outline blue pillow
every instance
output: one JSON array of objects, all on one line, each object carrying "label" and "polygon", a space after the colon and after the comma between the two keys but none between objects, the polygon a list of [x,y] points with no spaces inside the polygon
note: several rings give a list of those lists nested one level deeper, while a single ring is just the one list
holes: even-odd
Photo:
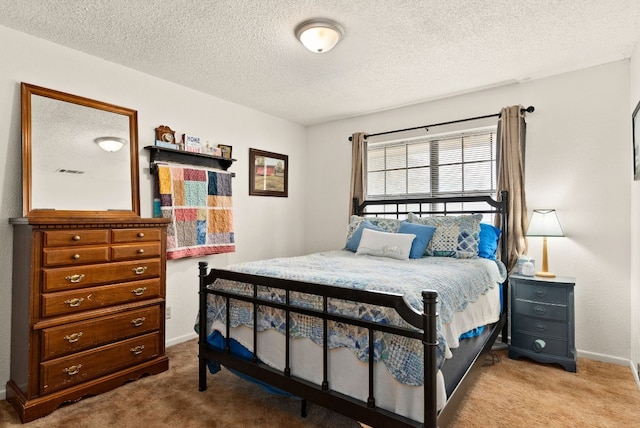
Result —
[{"label": "blue pillow", "polygon": [[428,245],[436,230],[436,227],[424,225],[416,223],[402,222],[398,230],[398,233],[412,234],[417,235],[413,241],[409,256],[409,258],[414,259],[422,258]]},{"label": "blue pillow", "polygon": [[373,224],[367,220],[363,220],[358,227],[351,237],[347,240],[345,248],[353,252],[356,252],[359,246],[361,240],[363,228],[364,230],[366,228],[371,229],[378,231],[385,232],[385,230]]},{"label": "blue pillow", "polygon": [[489,224],[484,223],[480,223],[479,241],[478,256],[484,258],[494,260],[496,259],[496,254],[498,246],[498,240],[501,234],[501,230]]}]

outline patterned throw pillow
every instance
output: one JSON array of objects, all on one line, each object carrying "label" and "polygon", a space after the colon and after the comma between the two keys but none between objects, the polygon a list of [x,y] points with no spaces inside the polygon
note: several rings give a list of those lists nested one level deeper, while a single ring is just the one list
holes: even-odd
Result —
[{"label": "patterned throw pillow", "polygon": [[452,257],[464,259],[478,258],[480,223],[483,214],[478,214],[455,216],[441,216],[421,217],[409,212],[408,219],[409,222],[431,226],[435,226],[436,230],[427,247],[425,254],[429,256]]},{"label": "patterned throw pillow", "polygon": [[398,231],[400,224],[405,220],[392,219],[388,218],[370,217],[364,217],[352,215],[347,230],[347,240],[348,242],[360,225],[360,223],[366,219],[372,224],[376,226],[386,232],[395,233]]}]

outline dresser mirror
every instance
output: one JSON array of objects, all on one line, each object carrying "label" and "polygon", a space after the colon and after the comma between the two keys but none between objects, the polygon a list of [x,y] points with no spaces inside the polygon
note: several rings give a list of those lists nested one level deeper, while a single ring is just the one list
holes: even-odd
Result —
[{"label": "dresser mirror", "polygon": [[139,216],[138,148],[137,143],[137,111],[58,91],[22,83],[21,88],[22,116],[23,216],[31,218],[51,217],[56,218],[96,216],[107,217]]}]

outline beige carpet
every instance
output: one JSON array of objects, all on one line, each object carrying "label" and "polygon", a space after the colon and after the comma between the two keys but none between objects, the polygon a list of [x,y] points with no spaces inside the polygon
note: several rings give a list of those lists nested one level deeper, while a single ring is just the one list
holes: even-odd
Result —
[{"label": "beige carpet", "polygon": [[[239,379],[225,370],[214,376],[208,376],[208,391],[198,392],[197,369],[197,342],[193,340],[167,349],[170,360],[170,370],[159,375],[144,378],[105,394],[62,407],[50,415],[22,426],[30,428],[79,427],[102,428],[206,427],[212,428],[241,427],[306,427],[357,428],[359,424],[310,402],[308,408],[308,418],[299,418],[299,402],[265,393],[253,384]],[[640,427],[640,393],[628,368],[583,359],[579,360],[577,374],[569,373],[558,367],[538,364],[527,360],[514,361],[507,358],[505,352],[499,352],[500,361],[486,366],[461,408],[453,424],[454,428],[494,427]],[[0,427],[14,427],[21,426],[16,414],[5,400],[0,405]]]}]

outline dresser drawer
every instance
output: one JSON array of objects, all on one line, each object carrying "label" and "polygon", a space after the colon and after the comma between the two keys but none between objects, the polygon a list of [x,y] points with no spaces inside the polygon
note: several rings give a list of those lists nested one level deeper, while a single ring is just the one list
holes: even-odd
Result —
[{"label": "dresser drawer", "polygon": [[553,320],[567,322],[567,306],[547,304],[520,300],[516,300],[513,310],[515,313],[549,320]]},{"label": "dresser drawer", "polygon": [[101,229],[103,230],[75,230],[53,231],[47,231],[43,232],[44,238],[44,247],[59,246],[81,246],[90,245],[109,244],[109,230]]},{"label": "dresser drawer", "polygon": [[130,229],[112,229],[112,243],[144,242],[147,241],[161,241],[162,229],[158,228],[134,228]]},{"label": "dresser drawer", "polygon": [[74,265],[78,265],[90,263],[100,263],[109,261],[109,246],[97,246],[95,247],[59,248],[52,249],[46,247],[43,251],[43,265],[48,267],[65,265],[69,266]]},{"label": "dresser drawer", "polygon": [[518,299],[535,301],[536,302],[560,304],[567,305],[567,292],[565,287],[559,286],[547,285],[539,282],[535,283],[518,282],[515,293],[515,297]]},{"label": "dresser drawer", "polygon": [[117,245],[113,245],[111,248],[111,257],[113,261],[117,261],[137,259],[156,257],[159,257],[161,252],[161,246],[160,242],[145,242],[139,244]]},{"label": "dresser drawer", "polygon": [[147,308],[129,311],[122,314],[107,316],[60,326],[43,329],[41,333],[42,337],[42,359],[47,360],[113,342],[122,339],[158,330],[160,326],[160,306],[156,305]]},{"label": "dresser drawer", "polygon": [[568,340],[568,330],[569,328],[566,322],[561,322],[525,316],[516,313],[513,323],[513,328],[520,333],[525,333],[564,340]]},{"label": "dresser drawer", "polygon": [[161,270],[161,259],[146,259],[137,261],[110,263],[102,265],[89,265],[65,268],[47,268],[43,269],[43,282],[42,287],[43,291],[55,291],[80,288],[95,285],[138,280],[159,277]]},{"label": "dresser drawer", "polygon": [[131,302],[152,298],[160,296],[160,279],[153,279],[141,281],[129,282],[111,285],[91,287],[75,290],[50,293],[46,293],[42,295],[42,317],[47,317],[64,314],[68,314]]},{"label": "dresser drawer", "polygon": [[137,364],[155,357],[159,354],[160,342],[160,333],[152,333],[75,354],[49,361],[40,364],[41,381],[40,386],[40,394],[48,394],[116,371]]},{"label": "dresser drawer", "polygon": [[568,342],[565,340],[554,339],[537,335],[523,334],[517,334],[514,338],[512,335],[512,346],[542,354],[546,354],[566,357],[569,351],[568,346]]}]

